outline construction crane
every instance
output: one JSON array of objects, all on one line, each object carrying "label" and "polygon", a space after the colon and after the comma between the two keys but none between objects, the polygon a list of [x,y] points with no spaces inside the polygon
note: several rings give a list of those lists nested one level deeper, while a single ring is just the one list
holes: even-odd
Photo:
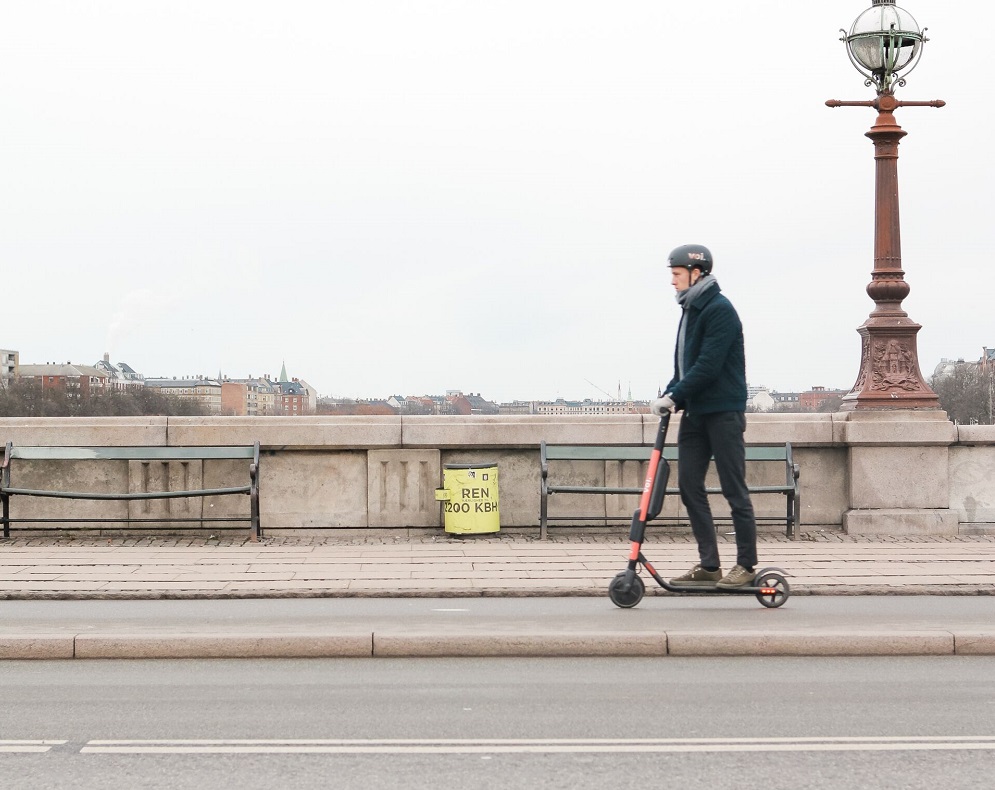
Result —
[{"label": "construction crane", "polygon": [[621,401],[621,385],[619,381],[619,383],[617,396],[613,396],[590,380],[586,379],[585,380],[588,384],[596,389],[608,397],[609,401]]}]

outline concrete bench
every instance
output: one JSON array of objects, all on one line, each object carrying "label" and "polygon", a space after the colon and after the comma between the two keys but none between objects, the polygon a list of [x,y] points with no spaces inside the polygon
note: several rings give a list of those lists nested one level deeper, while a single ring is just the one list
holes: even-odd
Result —
[{"label": "concrete bench", "polygon": [[[590,461],[613,462],[631,461],[648,462],[653,448],[648,446],[556,445],[542,441],[540,447],[541,490],[540,495],[540,538],[546,539],[549,521],[600,521],[621,520],[622,516],[600,515],[549,515],[549,497],[555,494],[576,494],[593,495],[622,494],[641,495],[643,487],[625,487],[598,485],[576,485],[566,481],[557,483],[555,474],[551,474],[551,462]],[[791,443],[780,445],[747,445],[746,450],[747,465],[758,463],[778,463],[784,468],[785,483],[772,485],[748,484],[750,494],[775,494],[785,496],[785,516],[757,516],[757,522],[784,522],[787,538],[796,539],[799,525],[800,508],[799,465],[793,462]],[[678,447],[668,444],[663,450],[663,459],[678,463]],[[659,515],[656,521],[678,521],[676,517]],[[667,496],[679,495],[679,488],[667,488]],[[721,488],[707,487],[708,494],[721,494]],[[728,517],[717,516],[715,521],[729,521]]]},{"label": "concrete bench", "polygon": [[[114,447],[19,446],[7,442],[0,471],[0,502],[2,510],[3,537],[9,537],[12,523],[198,522],[249,522],[251,538],[258,539],[261,535],[258,480],[260,451],[258,442],[251,446],[149,447],[120,446]],[[179,462],[242,459],[248,461],[248,484],[241,486],[177,490],[112,492],[74,491],[15,487],[12,483],[12,461],[98,461]],[[147,500],[236,495],[250,496],[250,516],[201,516],[193,518],[164,517],[146,518],[10,518],[10,496],[44,497],[77,500]]]}]

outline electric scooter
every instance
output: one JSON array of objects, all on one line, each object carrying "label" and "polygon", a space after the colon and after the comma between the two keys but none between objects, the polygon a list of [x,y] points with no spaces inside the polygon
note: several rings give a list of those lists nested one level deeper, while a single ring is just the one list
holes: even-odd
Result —
[{"label": "electric scooter", "polygon": [[662,578],[642,553],[646,524],[659,515],[662,509],[670,472],[670,464],[662,456],[671,414],[667,412],[661,418],[650,459],[639,508],[634,512],[630,530],[630,550],[627,568],[616,575],[609,585],[609,597],[616,606],[623,608],[634,608],[641,600],[645,592],[645,583],[638,573],[640,564],[660,586],[669,592],[681,593],[732,594],[754,594],[764,607],[777,608],[784,604],[790,595],[790,587],[781,569],[769,566],[758,571],[752,585],[734,588],[721,588],[716,585],[704,585],[672,584]]}]

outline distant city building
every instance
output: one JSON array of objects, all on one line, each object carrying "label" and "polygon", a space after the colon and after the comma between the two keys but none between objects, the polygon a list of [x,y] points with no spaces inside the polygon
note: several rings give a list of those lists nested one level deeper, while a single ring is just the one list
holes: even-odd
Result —
[{"label": "distant city building", "polygon": [[941,358],[940,362],[935,366],[933,373],[933,378],[943,378],[952,375],[958,367],[967,364],[963,358],[955,360],[945,358]]},{"label": "distant city building", "polygon": [[516,400],[516,401],[499,404],[499,414],[506,415],[526,415],[534,413],[533,409],[535,401],[524,401]]},{"label": "distant city building", "polygon": [[278,399],[278,413],[287,416],[302,416],[308,413],[308,393],[302,384],[296,380],[291,381],[282,381],[278,383],[279,388]]},{"label": "distant city building", "polygon": [[351,399],[347,398],[339,399],[329,397],[319,398],[317,410],[321,414],[341,416],[360,415],[394,415],[398,412],[383,400],[373,400]]},{"label": "distant city building", "polygon": [[277,413],[287,416],[302,416],[315,413],[317,404],[317,392],[305,382],[296,377],[290,379],[287,374],[285,362],[281,369],[280,379],[277,383]]},{"label": "distant city building", "polygon": [[451,405],[454,413],[460,415],[495,415],[499,414],[499,408],[496,404],[481,397],[479,393],[475,394],[466,394],[461,393],[451,396],[447,396],[447,400]]},{"label": "distant city building", "polygon": [[649,403],[644,401],[621,400],[597,401],[587,399],[576,401],[570,401],[560,398],[554,401],[534,401],[532,413],[543,415],[599,415],[649,413]]},{"label": "distant city building", "polygon": [[23,380],[39,381],[43,389],[63,389],[74,395],[86,396],[104,391],[107,387],[108,375],[94,366],[76,365],[68,362],[64,364],[51,363],[26,365],[18,365],[18,377]]},{"label": "distant city building", "polygon": [[982,354],[980,358],[975,362],[968,362],[963,358],[954,359],[942,358],[933,371],[933,379],[943,378],[954,374],[957,369],[962,367],[977,368],[983,371],[990,371],[995,370],[995,350],[987,347],[983,347]]},{"label": "distant city building", "polygon": [[286,379],[286,369],[284,364],[280,374],[285,380],[274,380],[267,374],[261,378],[232,379],[225,377],[222,381],[222,414],[253,416],[300,416],[316,413],[319,398],[316,389],[299,378]]},{"label": "distant city building", "polygon": [[0,349],[0,388],[7,387],[19,374],[19,352],[14,350]]},{"label": "distant city building", "polygon": [[[250,416],[270,416],[278,413],[277,403],[280,390],[279,384],[271,380],[268,374],[259,379],[250,375],[248,378],[229,380],[236,383],[244,384],[246,388],[244,393],[245,399],[245,415]],[[226,377],[225,381],[229,381]]]},{"label": "distant city building", "polygon": [[775,402],[776,408],[781,409],[788,409],[798,405],[800,397],[800,393],[796,392],[783,392],[771,391],[771,396]]},{"label": "distant city building", "polygon": [[398,412],[402,412],[406,410],[407,406],[407,400],[405,397],[397,395],[391,395],[386,401],[387,405]]},{"label": "distant city building", "polygon": [[225,416],[249,416],[249,384],[242,382],[223,379],[221,383],[221,414]]},{"label": "distant city building", "polygon": [[105,353],[102,359],[93,366],[107,375],[107,388],[115,390],[139,389],[144,387],[144,377],[133,369],[126,363],[111,363],[109,353]]},{"label": "distant city building", "polygon": [[747,399],[747,407],[759,412],[767,412],[774,409],[776,402],[770,392],[766,387],[752,386],[748,386]]},{"label": "distant city building", "polygon": [[201,377],[191,378],[149,378],[145,379],[145,386],[166,395],[202,404],[208,414],[220,415],[222,411],[222,384],[218,380]]},{"label": "distant city building", "polygon": [[292,380],[300,384],[304,391],[304,398],[305,414],[314,414],[318,407],[318,390],[299,377]]},{"label": "distant city building", "polygon": [[821,408],[826,401],[836,398],[840,398],[847,394],[847,391],[836,389],[828,389],[819,385],[806,392],[800,393],[798,401],[800,410],[806,412],[816,412]]}]

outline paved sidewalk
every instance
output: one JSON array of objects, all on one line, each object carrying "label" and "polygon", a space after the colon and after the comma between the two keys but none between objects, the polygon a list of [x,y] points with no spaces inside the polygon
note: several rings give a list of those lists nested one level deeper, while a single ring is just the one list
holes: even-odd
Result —
[{"label": "paved sidewalk", "polygon": [[[413,535],[265,539],[257,543],[240,538],[208,539],[90,539],[16,538],[0,542],[0,599],[66,599],[311,597],[604,596],[609,580],[625,566],[628,548],[626,536],[572,532],[541,541],[527,535],[506,533],[474,536]],[[995,595],[995,535],[951,538],[867,539],[819,533],[806,540],[788,541],[782,537],[760,537],[761,566],[777,566],[786,572],[794,595],[928,594],[933,595]],[[665,578],[683,572],[698,559],[689,536],[665,535],[648,539],[643,552]],[[730,536],[723,536],[722,554],[729,562],[735,551]],[[649,580],[647,595],[665,593]]]},{"label": "paved sidewalk", "polygon": [[[995,537],[876,540],[821,534],[795,542],[764,536],[759,543],[763,564],[784,568],[794,593],[781,609],[765,609],[751,596],[668,596],[653,583],[637,609],[618,609],[607,600],[607,583],[625,564],[628,546],[624,536],[574,532],[543,541],[508,533],[460,538],[438,535],[346,536],[249,541],[240,539],[16,539],[0,542],[0,604],[0,659],[128,658],[514,656],[931,655],[995,656]],[[688,536],[654,536],[645,546],[646,555],[665,577],[683,571],[695,561],[696,549]],[[729,558],[734,548],[723,535],[722,555]]]}]

